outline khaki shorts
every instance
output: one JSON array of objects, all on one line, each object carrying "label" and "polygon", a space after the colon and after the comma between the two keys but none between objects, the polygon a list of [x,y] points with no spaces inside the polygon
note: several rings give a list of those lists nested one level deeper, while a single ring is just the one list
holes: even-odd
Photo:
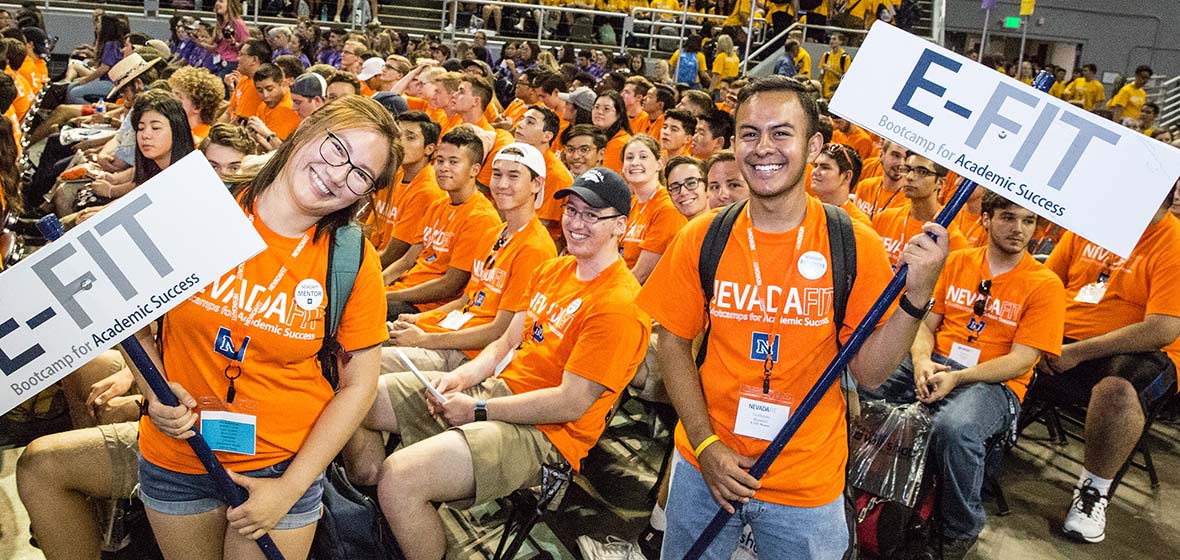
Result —
[{"label": "khaki shorts", "polygon": [[408,371],[409,367],[402,361],[394,349],[400,349],[420,371],[451,371],[471,359],[460,350],[450,349],[441,349],[437,350],[412,347],[402,347],[386,346],[381,348],[381,374]]},{"label": "khaki shorts", "polygon": [[[465,437],[471,454],[475,485],[475,496],[470,499],[452,503],[455,507],[464,508],[488,502],[507,495],[516,490],[540,484],[541,465],[565,461],[563,457],[544,434],[531,425],[512,424],[496,421],[470,423],[455,429]],[[397,421],[403,445],[410,445],[444,432],[447,428],[444,420],[431,416],[427,407],[422,384],[410,372],[383,375]],[[500,378],[491,378],[463,392],[478,399],[484,400],[513,394]],[[424,371],[423,375],[432,380],[442,376],[442,372]]]},{"label": "khaki shorts", "polygon": [[630,387],[635,390],[636,398],[647,402],[671,403],[658,362],[656,348],[658,338],[657,333],[653,332],[650,337],[648,348],[644,358],[637,368],[636,374],[629,383]]},{"label": "khaki shorts", "polygon": [[96,426],[103,437],[110,462],[111,480],[110,497],[114,499],[125,498],[131,498],[138,483],[138,422],[123,422],[120,423]]}]

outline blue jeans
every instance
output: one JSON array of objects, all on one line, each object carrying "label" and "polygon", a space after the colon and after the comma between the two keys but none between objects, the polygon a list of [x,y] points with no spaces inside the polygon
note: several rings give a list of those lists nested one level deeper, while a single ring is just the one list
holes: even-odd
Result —
[{"label": "blue jeans", "polygon": [[[770,559],[841,559],[847,548],[849,539],[844,509],[844,500],[842,495],[829,504],[811,508],[786,506],[754,499],[738,508],[701,558],[712,560],[729,560],[736,548],[744,525],[751,525],[759,557]],[[664,559],[682,559],[719,509],[700,472],[677,452],[674,458],[673,475],[666,509],[667,523],[661,554]]]},{"label": "blue jeans", "polygon": [[[1020,403],[1012,392],[1002,383],[972,383],[956,387],[942,400],[934,404],[933,423],[929,458],[939,470],[940,502],[943,535],[952,539],[974,539],[982,532],[986,519],[981,493],[984,474],[988,439],[1004,432],[1014,423],[1019,413]],[[883,399],[892,403],[910,403],[916,401],[912,360],[907,355],[892,376],[875,391],[859,387],[860,395],[873,399]],[[964,369],[963,365],[938,355],[932,355],[933,362],[950,366],[952,370]]]},{"label": "blue jeans", "polygon": [[[207,474],[190,474],[178,473],[155,465],[140,456],[139,465],[140,498],[146,507],[166,515],[192,515],[207,512],[226,505],[213,478]],[[316,523],[322,516],[323,476],[322,472],[282,519],[275,525],[274,530],[295,529]],[[275,465],[261,469],[238,473],[253,478],[279,478],[284,474],[293,459],[288,459]]]},{"label": "blue jeans", "polygon": [[97,79],[84,84],[75,84],[68,87],[66,95],[66,103],[71,104],[88,104],[101,98],[105,100],[106,96],[111,92],[114,84],[110,81],[103,79]]}]

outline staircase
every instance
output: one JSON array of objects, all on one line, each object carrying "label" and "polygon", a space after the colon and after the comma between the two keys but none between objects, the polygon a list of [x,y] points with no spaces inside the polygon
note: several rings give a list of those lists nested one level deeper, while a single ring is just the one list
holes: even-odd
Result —
[{"label": "staircase", "polygon": [[381,24],[385,27],[418,36],[429,33],[437,36],[442,26],[443,3],[439,0],[378,0],[378,11]]}]

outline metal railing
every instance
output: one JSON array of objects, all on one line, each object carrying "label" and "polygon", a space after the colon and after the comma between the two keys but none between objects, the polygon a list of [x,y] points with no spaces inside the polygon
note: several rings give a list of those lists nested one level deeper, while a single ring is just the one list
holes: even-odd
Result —
[{"label": "metal railing", "polygon": [[[640,23],[649,26],[649,33],[633,32],[629,35],[648,40],[647,57],[651,58],[656,41],[671,40],[670,36],[652,32],[655,27],[673,27],[678,28],[679,32],[677,39],[677,50],[682,49],[686,29],[697,31],[701,30],[703,26],[687,21],[691,19],[707,19],[725,21],[729,16],[710,14],[705,14],[684,10],[669,10],[636,6],[631,9],[630,15],[634,23]],[[766,30],[769,29],[769,23],[764,17],[754,17],[759,36],[758,40],[761,44],[765,39]],[[676,16],[672,21],[662,18],[658,20],[653,16],[662,14]],[[649,18],[639,18],[640,13],[648,14]],[[676,23],[675,19],[681,20]]]},{"label": "metal railing", "polygon": [[[625,28],[628,15],[624,13],[594,10],[561,6],[549,6],[492,0],[463,0],[462,4],[491,5],[510,8],[519,8],[526,11],[530,18],[535,10],[540,12],[536,39],[538,44],[544,43],[545,20],[550,12],[580,14],[595,17],[605,17],[622,20]],[[444,0],[443,4],[442,25],[441,29],[450,36],[450,40],[454,43],[458,28],[457,22],[458,10],[451,7],[460,0]],[[623,44],[621,40],[618,46],[621,52]],[[449,25],[450,32],[445,32]]]},{"label": "metal railing", "polygon": [[[805,38],[809,29],[819,29],[829,31],[838,31],[848,34],[857,34],[866,35],[869,30],[850,28],[844,28],[831,26],[809,25],[805,23],[796,22],[788,26],[784,31],[773,37],[752,53],[743,62],[743,71],[751,75],[758,75],[764,71],[766,65],[772,67],[784,53],[785,37],[792,31],[796,29],[802,29]],[[754,61],[755,65],[752,70],[746,71],[746,64]]]},{"label": "metal railing", "polygon": [[1161,95],[1158,103],[1160,107],[1160,114],[1156,122],[1156,128],[1169,127],[1180,124],[1180,76],[1175,76],[1161,83],[1159,87]]}]

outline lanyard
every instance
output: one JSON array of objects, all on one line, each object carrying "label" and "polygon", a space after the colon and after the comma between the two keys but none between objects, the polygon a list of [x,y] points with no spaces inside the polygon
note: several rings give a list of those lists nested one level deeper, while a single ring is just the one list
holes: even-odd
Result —
[{"label": "lanyard", "polygon": [[881,210],[888,207],[894,199],[902,190],[902,187],[895,190],[885,202],[882,207],[877,207],[877,202],[882,189],[883,189],[883,181],[877,188],[874,193],[873,204],[870,214],[870,219],[875,217],[876,214]]},{"label": "lanyard", "polygon": [[[776,356],[775,347],[777,330],[786,306],[784,301],[784,305],[780,305],[769,331],[767,341],[767,350],[763,365],[763,394],[770,393],[770,377],[776,362]],[[755,279],[755,293],[761,293],[763,284],[760,264],[757,253],[757,249],[752,224],[752,218],[747,207],[746,212],[749,222],[747,226],[747,236],[750,247],[751,262]],[[792,262],[801,248],[805,233],[805,226],[800,224],[796,238],[794,253],[787,262]],[[785,288],[791,275],[791,269],[788,263],[787,271],[782,286]],[[768,314],[766,306],[769,301],[769,293],[762,305],[764,315]]]},{"label": "lanyard", "polygon": [[[514,236],[522,231],[530,225],[527,221],[523,226],[511,234],[508,234],[508,226],[505,225],[486,258],[483,263],[483,274],[489,274],[494,267],[497,259],[500,253],[512,240]],[[482,299],[478,304],[476,299],[482,291],[482,289],[474,293],[463,307],[462,312],[468,313],[473,305],[482,305]],[[485,281],[477,278],[479,285],[483,285]]]},{"label": "lanyard", "polygon": [[[234,381],[242,375],[241,362],[231,358],[223,373],[229,382],[226,399],[227,404],[233,402],[236,392]],[[247,331],[253,322],[256,315],[264,306],[265,300],[249,309],[249,314],[243,323],[243,331]],[[272,292],[287,271],[287,265],[283,264],[266,288],[266,293]],[[290,260],[297,258],[311,238],[311,232],[307,231],[304,235],[291,254]],[[232,318],[237,321],[239,314],[239,302],[245,299],[246,294],[242,292],[231,299]],[[237,279],[244,287],[244,262],[237,265]],[[252,225],[255,218],[253,214],[247,217]]]}]

